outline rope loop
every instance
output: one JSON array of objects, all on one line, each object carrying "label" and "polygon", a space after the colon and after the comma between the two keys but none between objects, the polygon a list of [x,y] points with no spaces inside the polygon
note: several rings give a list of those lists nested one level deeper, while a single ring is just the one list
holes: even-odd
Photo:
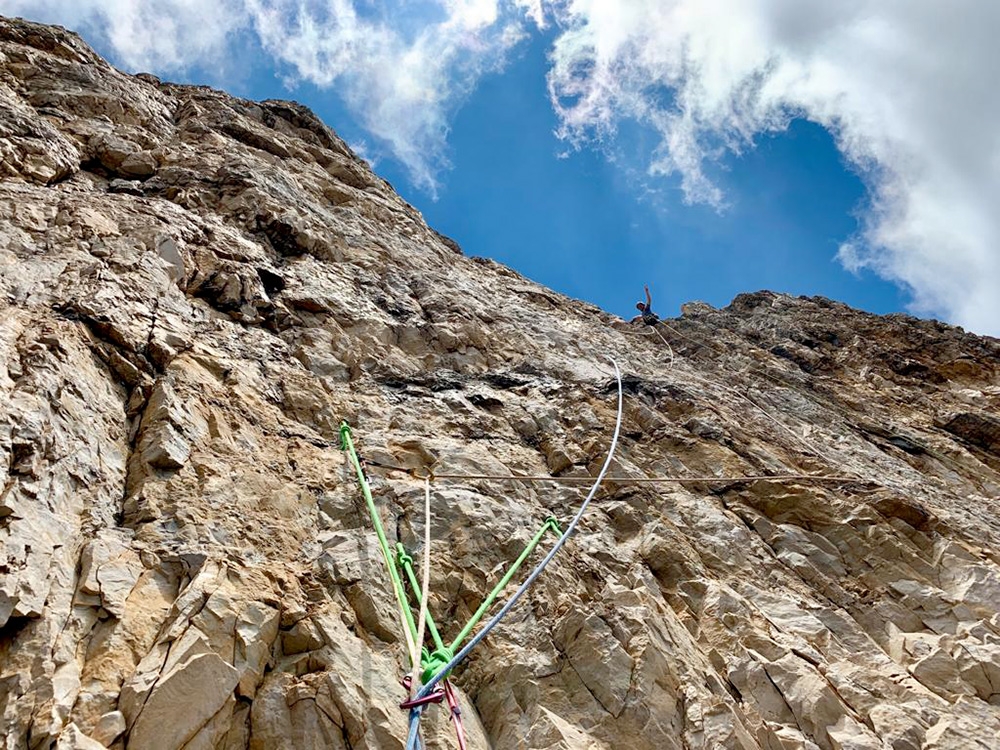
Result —
[{"label": "rope loop", "polygon": [[420,481],[426,481],[433,482],[437,478],[432,468],[425,469],[423,474],[419,468],[413,468],[406,471],[411,477]]},{"label": "rope loop", "polygon": [[407,553],[402,543],[396,543],[396,559],[399,566],[403,568],[407,565],[413,566],[413,557]]}]

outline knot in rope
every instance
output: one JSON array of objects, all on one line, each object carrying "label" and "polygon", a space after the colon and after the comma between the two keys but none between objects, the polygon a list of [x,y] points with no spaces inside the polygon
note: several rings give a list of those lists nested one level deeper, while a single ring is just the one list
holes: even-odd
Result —
[{"label": "knot in rope", "polygon": [[351,428],[346,420],[342,420],[340,424],[339,430],[341,446],[341,450],[345,451],[349,449],[349,440],[352,434]]},{"label": "knot in rope", "polygon": [[421,682],[425,684],[438,674],[454,657],[454,652],[450,647],[436,649],[432,652],[423,660],[422,667]]},{"label": "knot in rope", "polygon": [[399,566],[405,569],[406,565],[412,566],[414,562],[412,556],[407,553],[402,543],[396,543],[396,559]]}]

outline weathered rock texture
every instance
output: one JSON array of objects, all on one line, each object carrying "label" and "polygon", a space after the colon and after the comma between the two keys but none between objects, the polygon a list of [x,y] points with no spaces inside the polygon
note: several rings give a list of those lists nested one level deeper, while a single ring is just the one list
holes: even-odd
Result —
[{"label": "weathered rock texture", "polygon": [[[933,322],[867,315],[829,301],[760,293],[740,296],[725,311],[694,304],[663,330],[677,357],[647,331],[555,294],[490,261],[467,257],[430,227],[307,109],[285,101],[247,102],[216,91],[115,72],[72,33],[0,19],[0,730],[4,749],[402,748],[402,645],[389,589],[355,481],[337,445],[337,423],[346,417],[368,457],[447,472],[595,475],[609,443],[616,399],[606,353],[627,372],[623,439],[613,473],[635,477],[823,473],[858,477],[842,484],[748,481],[604,487],[575,538],[510,617],[458,672],[472,748],[852,748],[996,748],[1000,733],[1000,343]],[[514,485],[475,481],[434,484],[432,612],[452,636],[549,513],[567,521],[583,496],[579,485]],[[420,551],[422,485],[406,476],[372,471],[376,494],[391,536]],[[441,709],[433,709],[426,738],[433,747],[454,746]]]}]

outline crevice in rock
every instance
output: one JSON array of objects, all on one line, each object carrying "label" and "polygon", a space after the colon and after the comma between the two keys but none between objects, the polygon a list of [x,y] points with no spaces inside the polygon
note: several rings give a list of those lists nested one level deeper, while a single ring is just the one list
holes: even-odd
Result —
[{"label": "crevice in rock", "polygon": [[258,215],[255,219],[255,227],[252,232],[257,236],[280,257],[285,258],[300,256],[308,253],[307,249],[301,245],[298,239],[299,230],[289,222],[277,217]]},{"label": "crevice in rock", "polygon": [[273,272],[266,268],[259,266],[255,269],[264,287],[265,291],[272,299],[278,294],[285,289],[286,285],[285,279],[278,274]]},{"label": "crevice in rock", "polygon": [[796,722],[796,726],[808,737],[808,733],[798,724],[798,720],[795,712],[788,700],[785,694],[780,688],[766,668],[766,663],[757,662],[761,667],[761,672],[775,690],[776,694],[780,696],[789,714]]},{"label": "crevice in rock", "polygon": [[3,625],[0,625],[0,655],[7,653],[18,637],[36,618],[25,616],[10,616]]},{"label": "crevice in rock", "polygon": [[555,651],[559,654],[561,663],[566,667],[572,670],[579,682],[603,712],[615,718],[619,718],[612,713],[594,693],[582,678],[574,666],[569,656],[559,646],[554,639],[550,639],[550,643]]},{"label": "crevice in rock", "polygon": [[90,349],[107,368],[117,382],[122,383],[127,387],[135,387],[143,373],[153,374],[156,370],[150,361],[129,342],[125,333],[118,328],[114,321],[103,315],[94,315],[81,310],[77,303],[71,302],[55,308],[56,313],[68,320],[81,323],[91,336],[85,338]]},{"label": "crevice in rock", "polygon": [[[142,706],[136,714],[131,722],[127,725],[124,737],[129,740],[130,734],[135,725],[153,694],[162,677],[163,666],[166,664],[170,657],[170,652],[177,641],[171,641],[167,646],[166,652],[161,664],[155,680],[153,682],[146,693]],[[166,622],[161,625],[161,630],[166,626]],[[154,647],[159,641],[158,637],[156,642],[154,642]]]},{"label": "crevice in rock", "polygon": [[55,188],[72,179],[76,175],[80,168],[79,166],[76,168],[68,168],[62,172],[58,173],[45,184],[46,187]]},{"label": "crevice in rock", "polygon": [[142,425],[155,383],[148,386],[140,385],[133,390],[128,402],[123,405],[123,411],[130,423],[127,450],[125,457],[125,469],[119,511],[123,526],[134,528],[141,523],[138,519],[133,519],[131,524],[126,516],[126,506],[132,495],[131,491],[139,468],[138,446],[143,434]]},{"label": "crevice in rock", "polygon": [[220,131],[238,142],[260,150],[282,159],[287,159],[291,157],[290,152],[274,136],[255,132],[253,128],[244,125],[234,118],[217,126]]},{"label": "crevice in rock", "polygon": [[152,360],[151,353],[156,327],[158,320],[159,310],[162,298],[158,296],[153,299],[153,305],[150,317],[150,324],[145,346],[145,350],[146,356]]}]

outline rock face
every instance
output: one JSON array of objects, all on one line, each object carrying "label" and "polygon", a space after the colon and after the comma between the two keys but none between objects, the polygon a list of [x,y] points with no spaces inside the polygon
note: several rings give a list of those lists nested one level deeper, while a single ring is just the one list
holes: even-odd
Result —
[{"label": "rock face", "polygon": [[[611,473],[618,477],[822,474],[850,477],[840,482],[721,480],[668,484],[606,483],[575,536],[522,602],[457,672],[471,748],[965,749],[998,747],[1000,705],[1000,343],[933,322],[863,314],[833,302],[767,293],[741,295],[724,311],[695,303],[659,330],[673,349],[647,330],[545,289],[492,262],[467,256],[431,228],[309,111],[291,102],[247,102],[210,90],[121,75],[66,31],[0,18],[0,735],[3,749],[402,748],[404,651],[392,595],[353,474],[338,446],[338,422],[349,420],[364,454],[376,461],[449,473],[595,475],[610,441],[616,394],[605,355],[613,355],[626,373],[623,438]],[[587,485],[438,480],[433,484],[432,614],[452,638],[547,516],[570,519]],[[423,483],[372,466],[374,492],[391,537],[421,559]],[[425,726],[428,746],[455,746],[443,709],[432,708]]]}]

